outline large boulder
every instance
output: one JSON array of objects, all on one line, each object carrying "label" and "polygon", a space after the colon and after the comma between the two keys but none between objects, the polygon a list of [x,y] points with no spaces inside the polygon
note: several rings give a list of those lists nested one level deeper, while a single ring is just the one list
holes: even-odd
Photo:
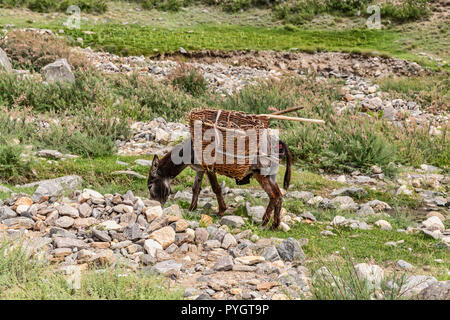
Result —
[{"label": "large boulder", "polygon": [[75,190],[80,188],[83,181],[81,177],[74,175],[69,176],[65,176],[54,179],[40,181],[20,186],[23,187],[33,187],[38,186],[38,187],[32,197],[34,202],[38,202],[42,197],[46,196],[51,197],[58,196],[62,195],[64,191],[69,190]]},{"label": "large boulder", "polygon": [[72,72],[71,68],[66,59],[60,59],[50,64],[49,64],[42,68],[42,73],[44,77],[47,82],[55,82],[66,81],[71,82],[75,81],[75,77]]},{"label": "large boulder", "polygon": [[8,72],[12,72],[12,66],[6,53],[0,48],[0,71],[6,70]]}]

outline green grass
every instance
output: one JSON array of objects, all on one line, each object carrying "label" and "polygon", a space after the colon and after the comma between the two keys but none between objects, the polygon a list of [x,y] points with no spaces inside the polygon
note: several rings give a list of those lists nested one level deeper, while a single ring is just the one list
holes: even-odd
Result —
[{"label": "green grass", "polygon": [[[332,254],[338,251],[342,253],[345,247],[353,258],[360,262],[364,262],[365,259],[371,257],[378,263],[385,267],[390,266],[401,258],[418,267],[428,265],[432,267],[432,274],[440,280],[449,280],[450,278],[447,273],[448,264],[441,264],[434,261],[436,259],[443,259],[445,262],[448,258],[446,249],[438,249],[436,245],[438,241],[428,238],[424,235],[420,234],[406,234],[393,231],[383,231],[376,228],[369,230],[352,230],[344,228],[332,231],[338,235],[325,237],[319,234],[325,229],[325,225],[300,223],[294,226],[289,232],[261,230],[259,226],[255,224],[249,224],[250,229],[261,237],[270,238],[270,237],[285,238],[292,237],[298,239],[307,238],[309,242],[303,248],[307,257],[312,260],[319,259],[326,259]],[[398,241],[402,240],[406,241],[396,247],[385,246],[384,244],[389,241]],[[393,227],[395,231],[395,223]],[[412,248],[411,252],[408,248]]]},{"label": "green grass", "polygon": [[[128,25],[110,24],[99,24],[95,25],[83,25],[81,30],[73,30],[65,29],[65,33],[74,38],[83,38],[84,45],[114,53],[125,55],[155,55],[161,53],[178,51],[181,46],[187,50],[200,50],[204,49],[217,50],[269,50],[284,51],[293,48],[306,51],[337,51],[381,54],[408,59],[432,66],[434,64],[422,57],[413,54],[404,48],[395,44],[396,40],[401,39],[402,34],[391,30],[365,30],[361,29],[341,30],[322,30],[296,29],[292,31],[276,27],[271,28],[248,26],[224,25],[203,25],[190,28],[180,27],[175,29],[157,28],[132,24]],[[58,31],[62,26],[49,24],[40,26]],[[96,33],[92,35],[83,34],[86,29]]]},{"label": "green grass", "polygon": [[0,245],[0,299],[5,300],[13,299],[18,300],[50,300],[54,299],[63,300],[75,299],[80,300],[104,300],[122,300],[126,299],[135,300],[169,300],[182,299],[182,291],[177,288],[169,288],[167,280],[150,274],[127,271],[119,266],[113,270],[107,269],[99,273],[92,269],[84,272],[81,279],[81,289],[73,290],[67,284],[65,276],[59,272],[55,272],[54,268],[44,259],[40,259],[36,256],[30,256],[24,252],[16,242],[14,246],[4,240]]}]

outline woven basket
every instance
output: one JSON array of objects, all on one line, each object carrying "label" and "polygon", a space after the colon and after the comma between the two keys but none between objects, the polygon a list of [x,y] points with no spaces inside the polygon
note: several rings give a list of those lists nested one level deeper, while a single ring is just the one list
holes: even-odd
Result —
[{"label": "woven basket", "polygon": [[[248,114],[243,112],[209,109],[195,109],[190,112],[189,117],[191,136],[194,148],[194,152],[198,160],[202,154],[202,161],[196,161],[206,170],[233,178],[242,179],[248,171],[257,153],[259,145],[259,132],[268,128],[269,119],[267,117]],[[201,125],[201,136],[197,138],[195,131],[195,124]],[[205,132],[210,129],[209,134],[213,133],[213,137],[209,141],[205,139]],[[217,155],[215,148],[210,147],[218,142]],[[209,160],[204,159],[203,154],[211,155]],[[238,146],[244,146],[243,151],[242,148],[238,151]],[[250,134],[248,130],[252,130],[254,137]],[[204,153],[206,148],[208,148],[206,153]]]}]

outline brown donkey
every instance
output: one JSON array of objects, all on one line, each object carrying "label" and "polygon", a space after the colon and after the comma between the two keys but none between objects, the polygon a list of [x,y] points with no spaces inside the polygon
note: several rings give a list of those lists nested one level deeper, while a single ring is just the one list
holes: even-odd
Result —
[{"label": "brown donkey", "polygon": [[[195,181],[193,187],[193,194],[191,203],[189,209],[191,211],[196,209],[199,195],[201,190],[202,181],[205,173],[217,198],[219,209],[218,215],[223,215],[227,207],[224,201],[221,187],[214,172],[205,171],[203,167],[194,164],[194,152],[190,138],[176,147],[160,159],[155,154],[151,167],[148,180],[148,186],[151,199],[156,200],[163,204],[167,201],[171,191],[170,186],[171,180],[180,174],[186,167],[190,166],[196,173]],[[256,165],[252,165],[246,176],[240,180],[236,180],[237,185],[242,185],[250,183],[250,178],[254,177],[269,196],[269,203],[263,218],[262,226],[266,226],[270,219],[271,214],[274,213],[274,220],[272,225],[272,229],[278,228],[280,221],[280,213],[282,205],[282,194],[276,182],[276,174],[265,176],[261,174],[261,168]],[[286,190],[290,185],[292,157],[290,151],[287,146],[283,141],[279,140],[279,151],[278,156],[280,160],[286,158],[286,171],[283,185]],[[181,163],[176,165],[172,159],[172,153],[176,152],[182,158],[183,152],[186,143],[190,143],[191,155],[190,164]]]}]

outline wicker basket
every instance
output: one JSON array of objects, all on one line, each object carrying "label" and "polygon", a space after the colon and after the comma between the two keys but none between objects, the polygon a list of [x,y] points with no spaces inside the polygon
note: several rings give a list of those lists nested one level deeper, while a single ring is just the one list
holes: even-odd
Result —
[{"label": "wicker basket", "polygon": [[[241,179],[245,176],[253,162],[259,146],[259,131],[268,128],[269,117],[253,115],[242,112],[208,109],[195,109],[190,112],[189,117],[191,136],[197,161],[204,168],[208,171],[210,171],[233,178]],[[205,140],[207,130],[211,130],[209,133],[212,140]],[[201,129],[201,136],[196,139],[200,131],[195,132],[195,125]],[[215,148],[211,148],[214,143],[218,143],[217,154]],[[212,155],[209,159],[204,159],[203,154]],[[238,147],[244,145],[245,140],[245,148],[238,151]],[[199,155],[202,155],[200,162]],[[248,130],[252,130],[250,135]],[[215,137],[211,137],[212,132]]]}]

